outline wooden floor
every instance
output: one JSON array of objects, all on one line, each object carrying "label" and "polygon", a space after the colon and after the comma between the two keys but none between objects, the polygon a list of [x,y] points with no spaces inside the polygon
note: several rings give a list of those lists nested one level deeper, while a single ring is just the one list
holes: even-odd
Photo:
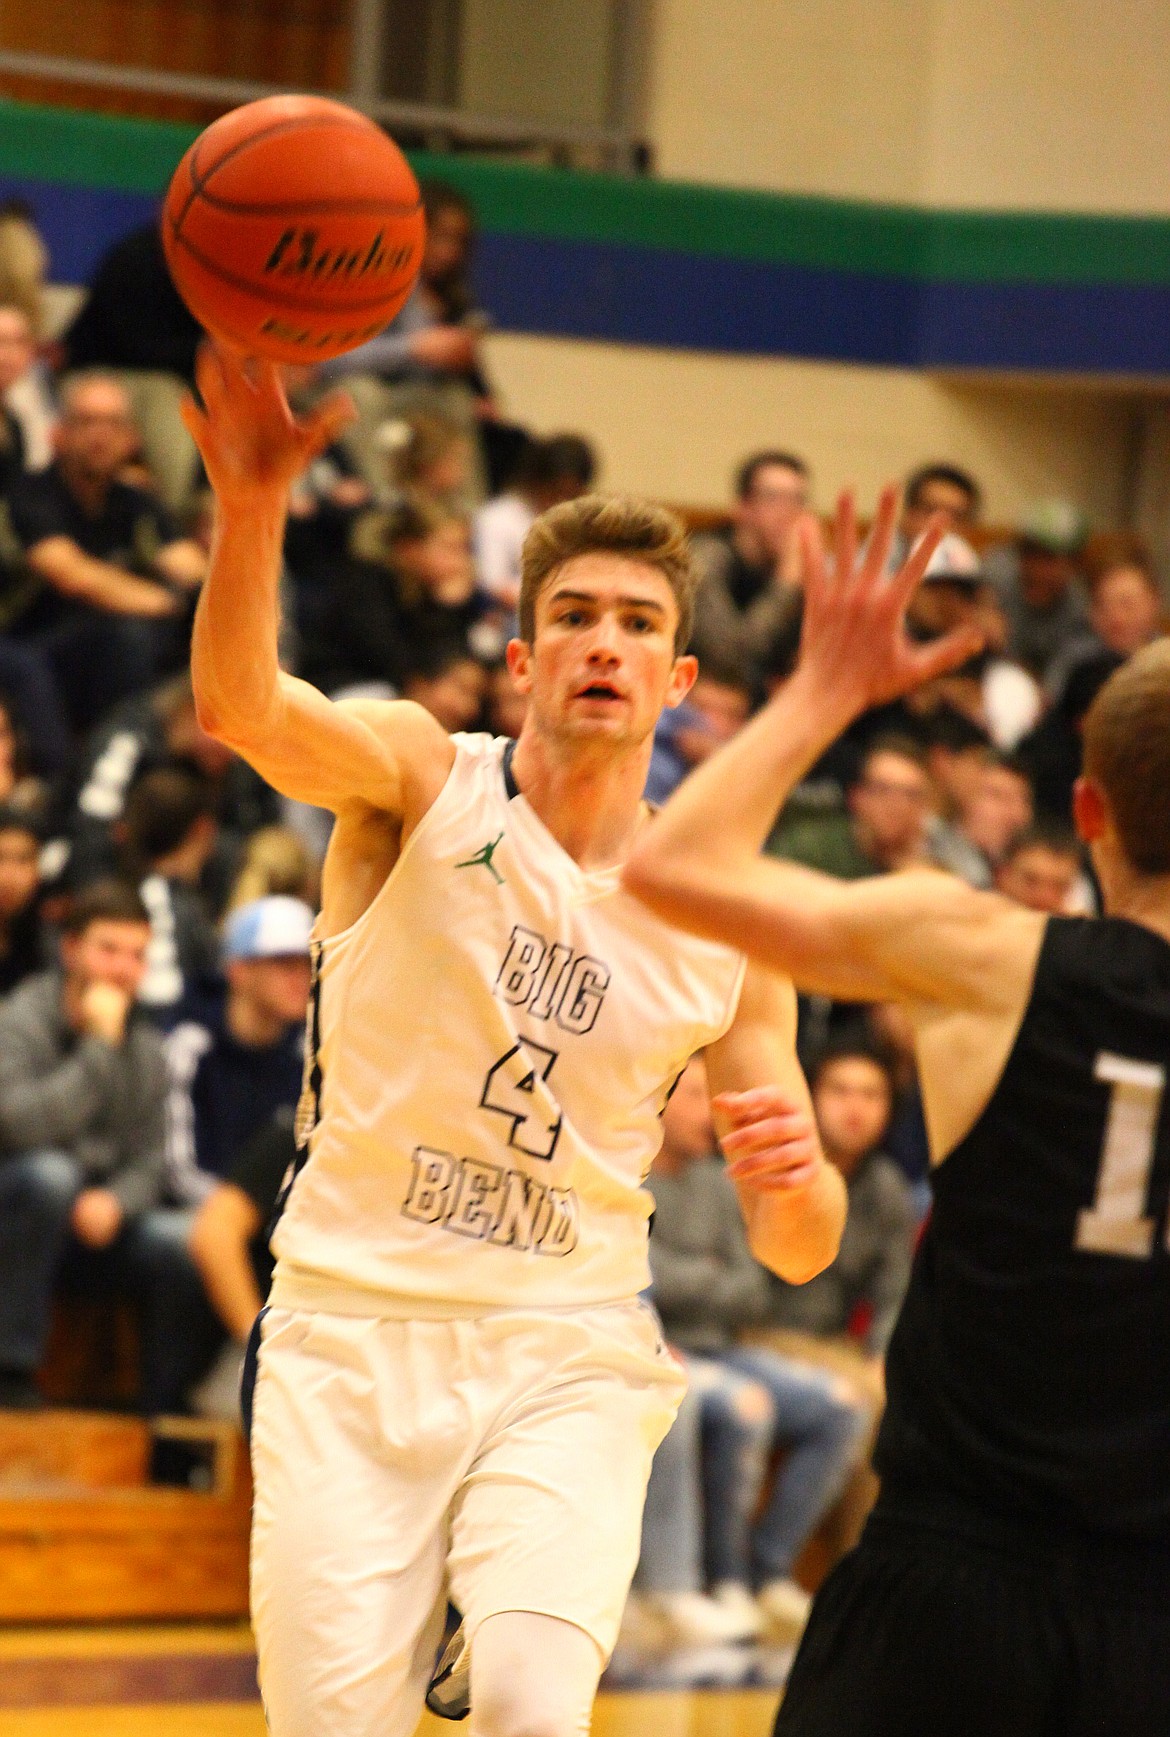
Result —
[{"label": "wooden floor", "polygon": [[[264,1720],[254,1686],[252,1638],[244,1623],[0,1629],[0,1737],[266,1737]],[[599,1697],[592,1729],[597,1737],[768,1737],[778,1698],[775,1690],[719,1690],[670,1693],[616,1692]],[[454,1737],[461,1728],[425,1716],[417,1737]]]}]

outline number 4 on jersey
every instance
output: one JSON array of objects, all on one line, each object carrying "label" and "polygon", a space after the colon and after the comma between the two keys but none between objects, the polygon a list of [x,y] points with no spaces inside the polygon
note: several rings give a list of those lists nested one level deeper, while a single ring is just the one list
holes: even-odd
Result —
[{"label": "number 4 on jersey", "polygon": [[562,1115],[548,1092],[541,1089],[549,1077],[559,1053],[527,1039],[523,1045],[516,1044],[494,1064],[487,1074],[481,1100],[481,1107],[511,1119],[512,1125],[507,1144],[531,1157],[547,1161],[553,1157],[561,1128]]}]

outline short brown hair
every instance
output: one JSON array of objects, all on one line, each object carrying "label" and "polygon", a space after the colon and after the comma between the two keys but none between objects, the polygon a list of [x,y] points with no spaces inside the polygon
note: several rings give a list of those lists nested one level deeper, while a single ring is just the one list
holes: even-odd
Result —
[{"label": "short brown hair", "polygon": [[675,635],[675,655],[685,651],[692,629],[695,576],[683,524],[674,514],[654,504],[634,498],[588,494],[549,509],[535,520],[523,544],[519,617],[520,635],[531,645],[535,635],[535,615],[538,596],[552,575],[571,559],[585,554],[604,553],[619,555],[656,569],[669,583],[680,615]]},{"label": "short brown hair", "polygon": [[1170,639],[1162,638],[1137,653],[1105,682],[1084,720],[1084,770],[1103,789],[1124,851],[1136,871],[1154,876],[1170,872]]},{"label": "short brown hair", "polygon": [[60,925],[64,935],[79,936],[94,923],[101,921],[139,924],[149,926],[150,918],[138,890],[132,883],[112,877],[92,882],[73,900]]}]

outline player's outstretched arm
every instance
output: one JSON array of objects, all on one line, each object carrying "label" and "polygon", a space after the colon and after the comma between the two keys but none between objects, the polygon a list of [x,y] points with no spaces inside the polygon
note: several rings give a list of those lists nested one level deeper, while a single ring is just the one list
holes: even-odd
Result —
[{"label": "player's outstretched arm", "polygon": [[978,636],[964,629],[926,646],[912,643],[904,630],[905,609],[938,541],[938,528],[927,535],[896,575],[886,571],[897,511],[896,493],[886,490],[865,555],[859,561],[853,499],[843,495],[837,514],[835,568],[831,573],[815,520],[805,526],[805,618],[799,663],[793,677],[734,740],[692,773],[641,836],[625,869],[626,885],[661,914],[690,930],[737,945],[762,964],[792,976],[801,988],[840,997],[984,1005],[979,997],[1001,993],[1022,953],[1028,979],[1043,926],[1036,917],[940,875],[923,872],[848,884],[759,856],[776,814],[800,778],[856,716],[954,667],[978,648]]},{"label": "player's outstretched arm", "polygon": [[199,719],[207,731],[229,745],[284,794],[337,811],[362,803],[400,817],[408,804],[413,773],[445,772],[454,751],[441,727],[420,708],[406,703],[370,708],[335,705],[314,688],[282,671],[277,660],[278,590],[289,488],[317,454],[330,444],[353,413],[345,396],[327,400],[302,419],[293,418],[276,367],[207,343],[200,352],[197,376],[203,407],[188,399],[183,417],[199,448],[217,501],[210,569],[197,606],[192,645],[192,676]]},{"label": "player's outstretched arm", "polygon": [[791,1283],[804,1283],[831,1263],[838,1251],[847,1211],[846,1189],[840,1173],[823,1158],[807,1086],[795,1053],[796,1001],[791,982],[749,965],[735,1020],[726,1035],[705,1052],[716,1126],[741,1205],[752,1252],[760,1262]]}]

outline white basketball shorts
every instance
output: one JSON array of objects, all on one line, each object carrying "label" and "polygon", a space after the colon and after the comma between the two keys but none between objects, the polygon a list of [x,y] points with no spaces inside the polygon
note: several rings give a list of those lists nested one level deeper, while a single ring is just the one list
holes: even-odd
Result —
[{"label": "white basketball shorts", "polygon": [[564,1314],[511,1311],[456,1320],[399,1320],[271,1308],[264,1319],[254,1404],[252,1454],[256,1489],[252,1543],[252,1600],[263,1694],[273,1737],[411,1737],[441,1632],[448,1594],[463,1615],[470,1637],[487,1616],[508,1611],[539,1612],[574,1624],[592,1636],[604,1662],[612,1649],[639,1551],[641,1516],[651,1460],[681,1401],[686,1375],[665,1346],[652,1310],[635,1301]]}]

